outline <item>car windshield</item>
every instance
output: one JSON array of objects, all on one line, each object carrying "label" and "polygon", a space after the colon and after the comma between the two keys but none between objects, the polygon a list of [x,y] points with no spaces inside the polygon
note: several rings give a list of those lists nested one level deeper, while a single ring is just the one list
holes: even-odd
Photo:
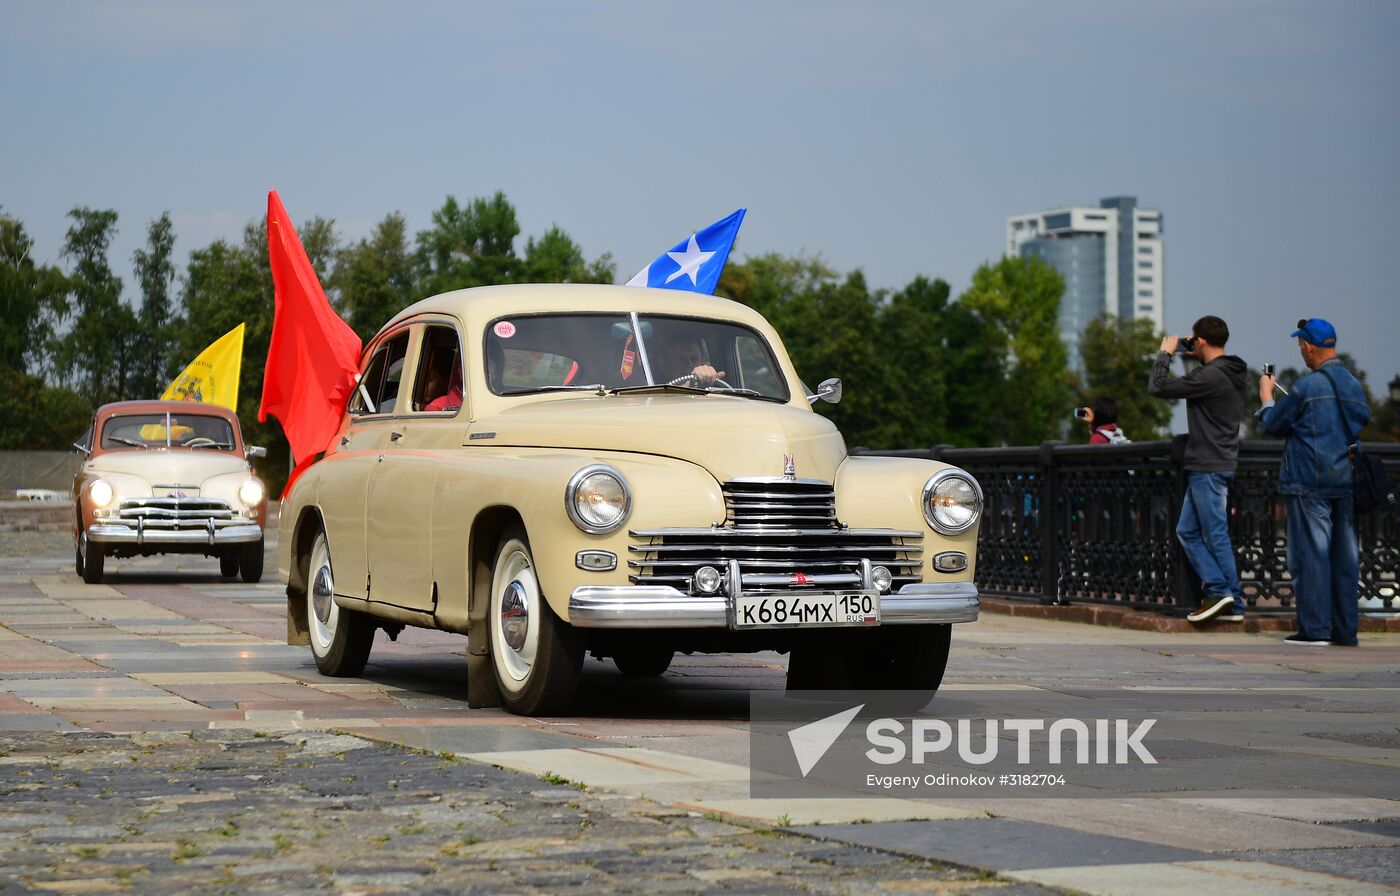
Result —
[{"label": "car windshield", "polygon": [[790,390],[770,346],[758,332],[732,321],[660,315],[570,313],[504,317],[491,322],[485,333],[488,385],[495,395],[513,395],[552,391],[607,389],[619,392],[662,389],[695,390],[783,402],[790,400]]},{"label": "car windshield", "polygon": [[233,428],[226,418],[204,414],[192,413],[167,413],[117,415],[109,418],[103,424],[100,444],[103,450],[143,449],[180,447],[194,449],[217,450],[233,450],[235,446]]}]

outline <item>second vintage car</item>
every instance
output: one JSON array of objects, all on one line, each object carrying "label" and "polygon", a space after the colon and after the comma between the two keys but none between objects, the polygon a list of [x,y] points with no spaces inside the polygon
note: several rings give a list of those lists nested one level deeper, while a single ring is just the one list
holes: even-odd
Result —
[{"label": "second vintage car", "polygon": [[711,296],[623,287],[558,285],[493,287],[447,293],[418,303],[393,318],[366,347],[356,391],[329,452],[300,478],[282,505],[278,566],[288,590],[289,643],[308,643],[323,674],[356,675],[365,667],[375,630],[419,626],[466,634],[469,702],[530,714],[564,710],[575,691],[586,652],[613,660],[624,675],[659,675],[677,652],[789,651],[788,688],[938,689],[948,657],[951,624],[976,620],[979,599],[972,580],[982,499],[978,483],[963,470],[927,460],[848,456],[842,436],[811,404],[841,397],[836,379],[809,395],[773,328],[751,308]]},{"label": "second vintage car", "polygon": [[102,581],[105,558],[172,553],[199,554],[217,558],[222,575],[254,584],[262,578],[266,497],[264,486],[251,467],[250,458],[266,456],[263,448],[245,446],[236,414],[221,406],[183,401],[127,401],[104,405],[97,410],[90,428],[73,447],[86,456],[73,484],[75,568],[88,584]]}]

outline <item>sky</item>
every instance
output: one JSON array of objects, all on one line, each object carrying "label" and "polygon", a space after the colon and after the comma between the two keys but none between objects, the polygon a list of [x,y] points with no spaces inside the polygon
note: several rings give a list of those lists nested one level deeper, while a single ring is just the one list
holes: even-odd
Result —
[{"label": "sky", "polygon": [[859,2],[716,0],[702,4],[642,2],[201,2],[190,0],[61,3],[5,0],[0,57],[0,209],[25,223],[41,261],[57,262],[71,207],[114,208],[121,228],[110,257],[135,298],[130,259],[151,220],[168,210],[176,226],[178,259],[265,214],[267,189],[277,189],[294,221],[331,217],[342,240],[362,239],[389,212],[400,211],[416,233],[450,194],[462,200],[502,191],[517,209],[523,240],[557,224],[592,257],[611,252],[620,283],[692,231],[747,206],[735,258],[772,252],[818,256],[840,272],[861,268],[873,288],[899,289],[917,275],[945,278],[959,294],[979,265],[1002,255],[1007,216],[1127,194],[1163,214],[1167,329],[1182,334],[1203,314],[1224,316],[1233,334],[1228,347],[1251,363],[1301,364],[1289,333],[1300,316],[1328,317],[1379,392],[1399,370],[1400,305],[1394,236],[1400,229],[1400,3],[1383,2],[1150,2]]}]

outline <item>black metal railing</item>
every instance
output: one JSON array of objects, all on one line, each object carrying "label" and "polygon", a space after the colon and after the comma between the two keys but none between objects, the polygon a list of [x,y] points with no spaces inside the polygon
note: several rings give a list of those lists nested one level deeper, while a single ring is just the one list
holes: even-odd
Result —
[{"label": "black metal railing", "polygon": [[[1201,601],[1200,584],[1174,536],[1185,487],[1184,435],[1173,440],[1104,446],[1047,442],[1039,446],[975,449],[940,446],[929,449],[853,452],[940,460],[966,469],[981,483],[986,504],[979,534],[976,582],[985,593],[1038,599],[1047,603],[1094,602],[1187,613]],[[1293,588],[1286,561],[1285,498],[1276,492],[1282,441],[1247,440],[1242,443],[1236,475],[1229,496],[1229,525],[1243,592],[1252,611],[1284,611],[1292,608]],[[1358,517],[1361,564],[1360,599],[1362,612],[1400,612],[1400,515],[1393,510]],[[1400,443],[1367,443],[1364,448],[1383,458],[1392,478],[1400,478]]]}]

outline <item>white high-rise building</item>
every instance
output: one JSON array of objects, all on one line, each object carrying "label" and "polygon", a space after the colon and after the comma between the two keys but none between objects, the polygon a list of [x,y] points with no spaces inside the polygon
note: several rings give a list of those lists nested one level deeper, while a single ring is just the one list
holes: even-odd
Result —
[{"label": "white high-rise building", "polygon": [[1060,309],[1060,331],[1070,351],[1070,365],[1077,369],[1081,366],[1078,345],[1081,332],[1090,320],[1105,313],[1151,320],[1158,331],[1164,329],[1164,292],[1163,221],[1160,211],[1138,208],[1135,196],[1104,198],[1098,207],[1065,207],[1042,212],[1014,216],[1007,219],[1007,254],[1016,257],[1037,256],[1064,276],[1066,286]]}]

